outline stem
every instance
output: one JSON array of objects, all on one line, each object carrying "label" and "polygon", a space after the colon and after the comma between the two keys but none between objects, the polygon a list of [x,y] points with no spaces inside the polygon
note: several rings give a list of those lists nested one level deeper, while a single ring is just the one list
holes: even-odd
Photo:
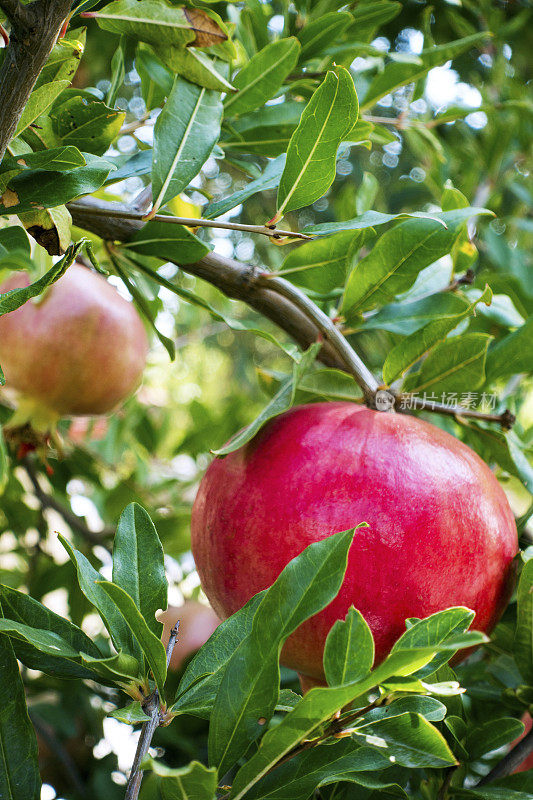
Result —
[{"label": "stem", "polygon": [[262,273],[259,280],[264,285],[290,300],[313,321],[324,338],[329,341],[346,364],[348,369],[362,390],[368,404],[373,405],[375,394],[380,386],[373,375],[356,353],[348,342],[329,317],[302,292],[293,285],[284,279],[267,273]]},{"label": "stem", "polygon": [[[143,775],[141,765],[149,750],[154,733],[161,721],[159,692],[155,689],[143,705],[143,709],[150,719],[143,724],[127,786],[124,800],[137,800],[139,793]],[[167,660],[167,670],[177,638],[179,627],[179,619],[171,631],[166,650]]]},{"label": "stem", "polygon": [[[451,406],[418,397],[408,394],[402,394],[396,399],[396,404],[400,403],[399,410],[407,410],[411,408],[419,409],[450,416],[454,416],[476,419],[497,423],[505,430],[511,429],[516,419],[514,415],[506,409],[505,411],[499,414],[492,414],[478,411],[457,405]],[[408,405],[403,409],[401,407],[401,403],[405,401]]]},{"label": "stem", "polygon": [[[241,231],[260,234],[276,239],[285,237],[309,240],[313,238],[303,233],[270,228],[266,226],[242,224],[238,223],[222,222],[211,220],[156,214],[149,219],[165,223],[178,224],[190,227],[205,227]],[[141,222],[146,222],[146,217],[140,212],[109,209],[102,210],[94,207],[90,213],[130,220],[137,220]],[[70,208],[76,210],[77,202],[69,203]],[[82,209],[86,212],[86,206]]]},{"label": "stem", "polygon": [[513,773],[516,768],[522,764],[525,760],[533,751],[533,728],[527,735],[516,744],[507,754],[485,777],[481,779],[477,785],[480,787],[488,784],[497,779],[505,777]]}]

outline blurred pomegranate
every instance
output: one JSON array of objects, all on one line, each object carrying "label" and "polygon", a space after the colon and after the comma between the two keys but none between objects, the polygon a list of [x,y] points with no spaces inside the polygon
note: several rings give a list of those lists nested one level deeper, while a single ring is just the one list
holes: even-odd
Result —
[{"label": "blurred pomegranate", "polygon": [[[6,388],[17,390],[22,414],[27,418],[17,419],[16,424],[37,420],[37,428],[44,429],[47,420],[70,415],[99,415],[111,411],[136,389],[141,379],[146,360],[148,344],[144,327],[134,306],[122,297],[103,277],[79,264],[74,264],[39,300],[27,302],[16,310],[0,317],[0,361],[6,377]],[[28,285],[31,279],[27,273],[17,271],[0,288],[1,293]]]},{"label": "blurred pomegranate", "polygon": [[197,601],[188,600],[181,606],[170,606],[158,616],[159,621],[163,623],[164,627],[162,638],[163,644],[167,645],[172,627],[180,620],[179,632],[170,663],[170,669],[177,671],[181,669],[188,658],[194,654],[209,638],[219,625],[221,621],[211,607]]}]

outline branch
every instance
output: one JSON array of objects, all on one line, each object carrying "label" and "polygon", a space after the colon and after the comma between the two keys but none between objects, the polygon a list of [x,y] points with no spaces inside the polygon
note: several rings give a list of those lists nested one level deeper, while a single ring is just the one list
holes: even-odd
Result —
[{"label": "branch", "polygon": [[[112,209],[95,209],[92,213],[112,217],[117,217],[124,220],[131,220],[142,222],[153,220],[165,223],[182,225],[190,227],[206,227],[247,232],[261,234],[277,240],[283,237],[311,240],[311,236],[298,232],[288,231],[264,226],[225,222],[220,222],[213,220],[183,217],[157,214],[148,217],[139,212],[129,210],[125,211]],[[78,202],[74,201],[68,205],[71,211],[76,208]]]},{"label": "branch", "polygon": [[53,497],[49,495],[42,489],[36,472],[30,459],[26,457],[22,460],[22,464],[29,478],[34,490],[35,495],[40,503],[43,509],[51,509],[57,512],[61,516],[71,529],[81,535],[84,539],[92,544],[101,544],[104,540],[112,537],[115,533],[114,528],[106,527],[100,532],[91,531],[81,518],[65,507]]},{"label": "branch", "polygon": [[533,729],[531,729],[527,735],[516,744],[507,754],[485,777],[481,779],[477,785],[479,787],[486,785],[497,779],[503,778],[513,773],[517,767],[521,765],[525,760],[533,751]]},{"label": "branch", "polygon": [[16,0],[0,0],[0,7],[11,22],[10,44],[6,49],[0,72],[0,162],[16,131],[18,123],[36,81],[55,43],[62,24],[70,9],[70,0],[40,0],[24,5]]},{"label": "branch", "polygon": [[[143,775],[142,763],[148,752],[155,731],[162,721],[161,715],[159,694],[156,688],[143,704],[143,709],[150,719],[143,724],[127,786],[124,800],[137,800],[139,793]],[[169,665],[177,638],[180,623],[179,619],[171,630],[166,649],[167,661],[167,670]]]},{"label": "branch", "polygon": [[[367,404],[373,407],[375,394],[379,387],[376,380],[332,321],[308,297],[287,281],[264,270],[210,252],[200,260],[191,264],[177,264],[182,271],[200,278],[215,286],[228,297],[243,301],[284,330],[304,350],[319,339],[324,341],[317,358],[325,365],[351,374],[362,388]],[[143,217],[138,213],[133,213],[130,207],[120,203],[102,201],[91,196],[67,204],[75,225],[95,233],[105,240],[128,242],[143,225]],[[449,406],[409,395],[401,395],[395,398],[385,389],[398,411],[424,410],[445,415],[476,418],[498,423],[504,428],[510,428],[515,418],[507,411],[498,415],[487,414],[460,406]]]},{"label": "branch", "polygon": [[[232,259],[222,257],[214,253],[210,253],[194,264],[178,265],[185,272],[191,274],[212,284],[228,297],[244,302],[287,332],[304,350],[319,339],[319,331],[315,324],[291,302],[281,297],[270,289],[259,287],[252,281],[256,272],[254,268]],[[127,242],[142,226],[141,221],[102,216],[102,209],[123,209],[127,212],[129,207],[116,203],[105,202],[91,197],[68,204],[75,225],[90,231],[104,239]],[[319,354],[319,358],[326,366],[346,370],[346,364],[326,341]]]}]

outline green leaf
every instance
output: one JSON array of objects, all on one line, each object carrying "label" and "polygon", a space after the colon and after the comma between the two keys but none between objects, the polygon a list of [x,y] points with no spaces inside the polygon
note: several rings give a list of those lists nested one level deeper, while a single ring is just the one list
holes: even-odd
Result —
[{"label": "green leaf", "polygon": [[76,95],[57,105],[51,111],[52,128],[59,141],[65,145],[73,145],[83,151],[99,156],[103,155],[119,133],[125,117],[125,112],[111,108],[104,103],[96,100],[90,102],[84,97]]},{"label": "green leaf", "polygon": [[14,652],[8,637],[0,634],[0,797],[4,800],[39,800],[41,795],[41,782],[39,773],[37,739],[28,715],[23,684]]},{"label": "green leaf", "polygon": [[70,84],[70,80],[55,80],[38,87],[33,90],[24,108],[24,110],[19,120],[14,136],[18,136],[36,120],[41,115],[46,111],[59,96]]},{"label": "green leaf", "polygon": [[109,713],[110,716],[126,724],[133,725],[149,721],[150,717],[144,712],[139,701],[137,700],[122,708],[116,709]]},{"label": "green leaf", "polygon": [[263,598],[264,591],[252,597],[244,607],[230,617],[219,626],[190,662],[181,678],[175,703],[170,710],[174,713],[188,713],[203,717],[209,718],[227,664],[241,642],[251,631],[253,618]]},{"label": "green leaf", "polygon": [[0,294],[0,316],[15,310],[21,306],[28,300],[39,295],[49,286],[60,278],[74,261],[82,247],[83,241],[70,246],[62,259],[55,264],[48,272],[35,282],[27,286],[10,290]]},{"label": "green leaf", "polygon": [[160,639],[164,627],[155,618],[157,610],[166,610],[168,585],[165,573],[163,549],[155,527],[147,512],[138,503],[131,503],[125,509],[120,517],[113,545],[113,582],[126,591],[134,601],[149,629]]},{"label": "green leaf", "polygon": [[35,84],[34,89],[54,81],[66,80],[70,83],[74,77],[83,54],[86,38],[86,33],[85,28],[69,29],[63,38],[57,41],[52,50]]},{"label": "green leaf", "polygon": [[521,736],[524,731],[524,724],[519,720],[508,717],[494,719],[478,725],[472,726],[469,730],[465,740],[464,745],[469,755],[470,760],[474,761],[480,758],[485,754],[497,749]]},{"label": "green leaf", "polygon": [[232,121],[230,132],[231,136],[229,140],[223,139],[220,144],[224,151],[250,153],[270,157],[283,156],[285,161],[285,156],[291,137],[300,121],[301,115],[305,107],[305,103],[298,101],[286,101],[280,104],[268,105]]},{"label": "green leaf", "polygon": [[145,256],[157,257],[160,261],[171,261],[178,264],[186,264],[196,262],[205,256],[210,250],[209,246],[196,237],[187,227],[176,224],[163,222],[159,220],[152,220],[146,224],[126,243],[121,245],[121,249],[128,249]]},{"label": "green leaf", "polygon": [[10,255],[15,251],[19,251],[25,255],[29,256],[31,252],[30,244],[27,236],[25,232],[19,225],[11,226],[0,229],[0,259]]},{"label": "green leaf", "polygon": [[142,656],[140,648],[129,627],[116,605],[101,585],[103,579],[100,573],[94,568],[83,554],[72,547],[70,543],[59,533],[58,538],[67,552],[77,571],[78,582],[81,590],[89,602],[96,607],[109,633],[117,651],[123,651],[142,662]]},{"label": "green leaf", "polygon": [[112,582],[100,580],[97,584],[109,597],[140,646],[152,673],[161,697],[164,697],[164,685],[167,669],[165,648],[159,638],[151,631],[132,598],[119,586]]},{"label": "green leaf", "polygon": [[1,163],[0,168],[0,175],[5,172],[17,170],[22,173],[25,169],[32,170],[59,171],[70,170],[76,167],[86,165],[86,159],[76,146],[68,145],[70,146],[62,146],[15,157],[5,157]]},{"label": "green leaf", "polygon": [[303,26],[298,35],[301,46],[300,63],[303,63],[321,53],[333,42],[337,41],[338,37],[343,33],[354,20],[353,16],[349,12],[343,11],[335,11],[326,14],[315,20]]},{"label": "green leaf", "polygon": [[388,705],[377,707],[364,715],[365,722],[380,719],[387,718],[409,712],[415,713],[420,715],[430,722],[437,722],[441,721],[445,718],[447,711],[446,705],[432,697],[411,695],[402,697],[394,701]]},{"label": "green leaf", "polygon": [[342,305],[342,312],[347,320],[352,319],[361,312],[389,302],[395,295],[405,292],[412,286],[419,272],[449,252],[462,227],[469,218],[477,214],[488,213],[481,209],[466,208],[434,215],[434,219],[413,218],[400,223],[381,236],[368,255],[359,262],[348,279]]},{"label": "green leaf", "polygon": [[366,677],[372,668],[374,657],[374,643],[371,631],[362,615],[352,606],[349,610],[345,620],[337,620],[329,632],[326,641],[324,652],[324,671],[328,685],[333,686],[356,682]]},{"label": "green leaf", "polygon": [[181,48],[173,47],[158,47],[158,54],[164,62],[171,70],[190,82],[217,92],[235,92],[234,88],[217,69],[216,63],[200,50],[192,47]]},{"label": "green leaf", "polygon": [[152,172],[153,194],[154,198],[153,213],[168,200],[179,194],[198,173],[210,154],[219,137],[222,106],[219,93],[196,86],[177,76],[172,90],[165,105],[154,126],[154,150]]},{"label": "green leaf", "polygon": [[92,12],[88,15],[95,17],[101,28],[117,34],[126,34],[138,40],[152,44],[156,47],[167,45],[184,46],[195,41],[197,34],[193,22],[187,14],[187,9],[171,5],[163,0],[145,0],[141,3],[136,0],[115,0],[96,12]]},{"label": "green leaf", "polygon": [[485,381],[485,359],[489,343],[492,337],[486,334],[476,333],[469,333],[458,336],[452,337],[434,348],[424,361],[420,370],[407,376],[403,387],[403,391],[421,393],[430,391],[444,393],[448,392],[473,391],[480,387]]},{"label": "green leaf", "polygon": [[469,790],[458,788],[454,790],[454,797],[461,797],[470,800],[530,800],[533,790],[533,774],[531,770],[511,775],[505,778],[494,781],[490,784],[482,787],[478,786]]},{"label": "green leaf", "polygon": [[403,340],[390,350],[385,360],[383,368],[383,379],[386,384],[390,384],[424,355],[440,341],[444,340],[448,334],[456,328],[462,320],[475,313],[475,309],[478,303],[482,302],[489,306],[492,299],[492,293],[488,285],[481,296],[471,303],[464,301],[462,309],[458,311],[450,311],[446,314],[441,312],[438,317],[434,318],[428,322],[420,329]]},{"label": "green leaf", "polygon": [[210,763],[216,765],[223,775],[246,750],[249,744],[262,733],[264,724],[272,717],[279,695],[279,656],[283,643],[300,624],[330,603],[336,595],[343,581],[349,549],[354,533],[353,529],[326,538],[309,546],[285,567],[275,582],[266,592],[254,616],[251,633],[243,640],[226,666],[211,716],[208,742]]},{"label": "green leaf", "polygon": [[403,212],[398,214],[389,214],[372,210],[368,210],[354,218],[348,220],[307,226],[302,231],[308,234],[319,235],[327,235],[345,230],[360,230],[377,226],[406,218],[438,220],[442,223],[437,213],[416,212],[410,213]]},{"label": "green leaf", "polygon": [[281,759],[319,726],[331,718],[346,705],[365,695],[371,689],[395,675],[408,675],[419,669],[433,657],[435,649],[422,648],[411,651],[400,651],[390,655],[382,664],[363,680],[342,687],[314,688],[307,693],[291,712],[286,715],[280,723],[265,733],[259,749],[238,772],[234,780],[230,797],[234,800],[239,800]]},{"label": "green leaf", "polygon": [[441,65],[479,44],[491,34],[487,32],[482,32],[442,45],[432,47],[422,51],[416,61],[410,63],[406,62],[391,61],[372,81],[361,103],[361,110],[367,110],[374,106],[376,102],[386,95],[403,85],[417,81],[429,72],[432,68]]},{"label": "green leaf", "polygon": [[139,684],[143,679],[143,671],[140,663],[136,658],[121,651],[108,657],[95,658],[81,653],[81,663],[93,672],[92,678],[104,683],[126,688],[133,682],[137,688]]},{"label": "green leaf", "polygon": [[0,618],[0,631],[29,644],[47,655],[52,655],[60,657],[72,659],[78,657],[78,652],[59,636],[55,633],[45,630],[41,630],[4,618]]},{"label": "green leaf", "polygon": [[379,748],[380,753],[401,766],[413,768],[453,766],[458,763],[441,733],[421,715],[413,712],[407,712],[396,716],[382,719],[358,726],[353,735],[357,739],[369,746]]},{"label": "green leaf", "polygon": [[462,313],[468,304],[463,297],[452,292],[436,293],[412,302],[400,302],[388,304],[364,320],[361,324],[361,330],[383,330],[405,336],[412,334],[421,329],[436,318],[442,316],[447,317]]},{"label": "green leaf", "polygon": [[533,495],[533,468],[524,449],[524,444],[513,431],[504,432],[490,427],[485,427],[471,420],[467,423],[463,422],[467,441],[486,462],[496,461],[502,469],[515,476],[521,480],[527,490]]},{"label": "green leaf", "polygon": [[522,372],[531,372],[533,361],[533,316],[531,316],[515,331],[494,344],[489,350],[486,364],[487,380],[491,382],[497,379],[503,379]]},{"label": "green leaf", "polygon": [[366,231],[345,231],[329,237],[322,238],[307,242],[292,250],[285,259],[281,267],[284,277],[288,276],[292,283],[311,289],[320,294],[327,294],[335,288],[344,286],[347,275],[353,264],[356,251],[363,245]]},{"label": "green leaf", "polygon": [[[457,606],[433,614],[424,619],[416,621],[394,644],[391,652],[396,652],[405,649],[438,645],[445,645],[451,638],[458,634],[464,634],[472,623],[476,614],[468,608]],[[448,661],[453,652],[441,652],[436,655],[434,659],[418,672],[415,677],[421,679],[431,674]]]},{"label": "green leaf", "polygon": [[157,761],[151,759],[144,763],[145,768],[151,769],[157,777],[162,800],[213,800],[217,787],[217,769],[207,767],[195,760],[184,767],[176,768],[171,768]]},{"label": "green leaf", "polygon": [[[75,677],[86,678],[93,677],[92,673],[80,664],[79,653],[83,652],[97,659],[102,657],[98,647],[76,626],[66,619],[54,613],[37,601],[25,594],[7,586],[0,586],[0,601],[7,623],[12,622],[18,626],[22,626],[16,639],[12,642],[18,659],[31,669],[38,669],[45,673],[65,677]],[[63,655],[57,650],[42,651],[32,639],[32,628],[56,636],[60,643],[66,644],[62,651],[71,655]],[[28,636],[22,636],[21,631],[25,632]],[[50,641],[57,644],[56,639]]]},{"label": "green leaf", "polygon": [[[125,52],[127,45],[127,41],[126,37],[121,37],[117,48],[115,51],[111,60],[111,76],[110,85],[106,95],[106,104],[113,109],[119,92],[124,83],[125,75]],[[88,149],[91,150],[90,146]]]},{"label": "green leaf", "polygon": [[152,50],[140,44],[136,50],[135,63],[135,67],[141,79],[141,83],[142,95],[148,110],[159,107],[163,104],[165,99],[171,92],[174,80],[174,76],[155,55]]},{"label": "green leaf", "polygon": [[375,749],[364,747],[350,739],[342,739],[331,745],[314,747],[297,755],[278,767],[259,781],[246,795],[247,800],[287,800],[308,800],[316,789],[342,781],[357,781],[357,773],[364,772],[376,773],[391,766],[390,761]]},{"label": "green leaf", "polygon": [[309,205],[322,196],[334,180],[337,149],[347,132],[353,127],[358,115],[358,106],[357,97],[350,73],[341,66],[328,72],[325,79],[315,92],[302,114],[300,122],[289,143],[285,168],[279,185],[276,220],[280,220],[284,213]]},{"label": "green leaf", "polygon": [[533,559],[529,559],[524,564],[518,586],[517,597],[518,608],[514,652],[516,662],[524,681],[533,686]]},{"label": "green leaf", "polygon": [[203,211],[202,215],[204,219],[213,219],[226,213],[242,203],[250,197],[260,192],[277,187],[280,178],[284,168],[286,156],[283,154],[268,162],[262,175],[249,183],[245,187],[218,201],[212,202],[207,205]]},{"label": "green leaf", "polygon": [[290,408],[294,402],[296,389],[300,381],[315,359],[321,344],[315,343],[302,355],[301,359],[293,364],[292,376],[286,379],[272,399],[262,410],[253,422],[240,431],[224,446],[211,452],[216,456],[224,456],[238,449],[252,439],[268,420],[282,413]]},{"label": "green leaf", "polygon": [[266,101],[272,98],[297,63],[300,45],[297,39],[292,37],[287,39],[281,39],[270,43],[252,58],[238,73],[233,80],[233,85],[239,91],[224,100],[224,112],[226,116],[238,115],[252,111],[264,105]]},{"label": "green leaf", "polygon": [[10,180],[0,196],[0,214],[19,214],[23,212],[39,210],[46,208],[54,208],[82,195],[92,193],[102,186],[112,167],[111,163],[101,158],[88,154],[84,154],[87,165],[59,172],[39,170],[26,170],[16,175]]}]

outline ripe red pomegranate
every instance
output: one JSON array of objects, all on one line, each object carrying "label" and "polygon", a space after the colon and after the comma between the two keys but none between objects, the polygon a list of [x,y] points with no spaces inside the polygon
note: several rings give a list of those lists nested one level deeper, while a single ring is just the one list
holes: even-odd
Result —
[{"label": "ripe red pomegranate", "polygon": [[221,621],[210,607],[197,601],[187,600],[182,606],[169,606],[166,611],[158,615],[158,620],[164,624],[162,639],[165,646],[167,645],[172,627],[180,620],[179,632],[170,663],[170,669],[177,671],[181,669],[187,659],[195,653],[209,638],[216,629]]},{"label": "ripe red pomegranate", "polygon": [[490,469],[470,448],[437,427],[410,416],[375,411],[349,403],[321,403],[298,407],[270,421],[250,443],[225,458],[213,461],[201,483],[192,513],[192,548],[204,590],[219,617],[226,617],[242,607],[251,596],[270,585],[291,559],[313,542],[366,520],[370,527],[358,529],[350,550],[346,575],[339,594],[329,606],[304,624],[286,641],[281,661],[304,675],[304,684],[323,679],[322,655],[326,637],[335,620],[345,617],[351,603],[362,613],[373,632],[376,645],[376,664],[383,660],[404,630],[406,617],[424,617],[450,606],[463,605],[476,611],[475,629],[490,632],[508,602],[513,582],[513,558],[518,548],[515,522],[504,493]]},{"label": "ripe red pomegranate", "polygon": [[[0,361],[6,377],[6,387],[17,390],[23,401],[35,401],[46,416],[95,415],[109,412],[128,396],[138,385],[145,365],[148,343],[144,327],[133,305],[124,299],[103,277],[75,263],[37,302],[30,300],[16,310],[0,318]],[[1,285],[0,292],[26,286],[31,282],[27,273],[17,272]]]}]

